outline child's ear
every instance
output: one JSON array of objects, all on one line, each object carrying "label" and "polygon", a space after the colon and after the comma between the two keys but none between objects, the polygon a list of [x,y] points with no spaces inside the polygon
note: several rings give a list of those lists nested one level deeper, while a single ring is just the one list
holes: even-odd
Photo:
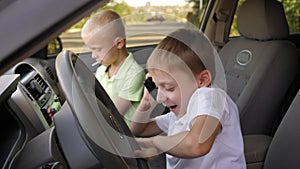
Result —
[{"label": "child's ear", "polygon": [[211,75],[210,71],[209,71],[206,69],[204,70],[197,75],[197,80],[199,89],[201,87],[206,87],[210,86],[211,82]]},{"label": "child's ear", "polygon": [[119,50],[120,49],[123,48],[125,44],[125,42],[124,38],[118,37],[116,37],[115,40],[115,44]]}]

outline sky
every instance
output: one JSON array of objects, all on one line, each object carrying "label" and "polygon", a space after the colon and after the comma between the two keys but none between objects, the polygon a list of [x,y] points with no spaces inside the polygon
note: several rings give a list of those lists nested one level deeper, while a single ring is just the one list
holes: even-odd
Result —
[{"label": "sky", "polygon": [[186,1],[184,0],[125,0],[126,3],[130,6],[145,6],[147,2],[150,2],[151,6],[157,6],[174,5],[185,5],[186,3]]}]

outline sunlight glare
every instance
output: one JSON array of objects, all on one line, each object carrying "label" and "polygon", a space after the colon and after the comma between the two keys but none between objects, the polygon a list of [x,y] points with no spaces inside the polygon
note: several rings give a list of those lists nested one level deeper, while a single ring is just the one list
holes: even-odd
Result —
[{"label": "sunlight glare", "polygon": [[146,6],[147,3],[152,6],[161,6],[172,5],[170,6],[181,5],[179,6],[185,5],[187,4],[186,0],[150,0],[152,1],[148,0],[125,0],[126,3],[130,6]]}]

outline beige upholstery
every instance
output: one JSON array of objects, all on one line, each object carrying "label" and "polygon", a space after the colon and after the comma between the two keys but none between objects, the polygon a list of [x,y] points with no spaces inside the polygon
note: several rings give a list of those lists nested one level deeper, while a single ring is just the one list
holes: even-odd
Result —
[{"label": "beige upholstery", "polygon": [[241,7],[238,16],[237,25],[241,36],[235,39],[230,40],[220,51],[220,57],[224,65],[227,82],[227,92],[237,104],[240,112],[240,116],[242,131],[244,135],[253,134],[261,134],[272,135],[275,120],[281,110],[281,106],[285,95],[295,76],[298,65],[298,51],[294,44],[287,40],[289,33],[288,27],[282,4],[274,0],[246,0]]},{"label": "beige upholstery", "polygon": [[300,89],[297,94],[284,117],[279,126],[273,138],[269,136],[265,135],[250,135],[244,136],[245,144],[245,155],[247,163],[247,169],[298,169],[300,165],[299,157],[300,151],[300,127],[299,123],[300,119]]},{"label": "beige upholstery", "polygon": [[245,157],[247,164],[247,169],[262,169],[264,162],[266,153],[268,149],[272,139],[272,137],[267,135],[247,135],[245,136],[244,137],[244,145]]},{"label": "beige upholstery", "polygon": [[246,0],[245,4],[242,6],[237,19],[238,25],[238,29],[240,34],[250,39],[262,40],[262,41],[278,39],[286,39],[289,34],[289,30],[288,26],[283,9],[282,5],[274,0]]},{"label": "beige upholstery", "polygon": [[298,169],[300,166],[299,153],[300,155],[300,124],[299,126],[300,118],[300,89],[299,91],[287,112],[274,136],[270,146],[267,153],[266,159],[264,165],[264,169],[275,169],[273,168],[282,169]]},{"label": "beige upholstery", "polygon": [[299,55],[298,50],[292,42],[288,41],[289,31],[282,4],[274,0],[246,0],[240,9],[237,20],[238,28],[241,36],[235,39],[230,40],[220,51],[220,57],[224,65],[227,82],[228,93],[237,104],[240,112],[240,118],[242,131],[244,135],[245,155],[248,169],[262,169],[264,162],[266,153],[273,134],[276,129],[275,121],[278,120],[278,116],[281,111],[285,95],[296,74],[299,63],[298,59]]}]

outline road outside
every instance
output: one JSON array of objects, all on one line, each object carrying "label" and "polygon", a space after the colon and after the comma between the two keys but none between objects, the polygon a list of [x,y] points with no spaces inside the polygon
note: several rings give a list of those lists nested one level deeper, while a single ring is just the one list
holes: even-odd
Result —
[{"label": "road outside", "polygon": [[[131,24],[126,26],[127,41],[127,45],[128,47],[145,45],[150,44],[154,44],[158,42],[164,37],[168,34],[177,29],[186,27],[189,25],[185,22],[145,22],[147,23]],[[63,49],[65,50],[67,49],[77,53],[90,51],[87,47],[85,47],[80,36],[80,30],[76,29],[78,30],[70,30],[66,32],[65,32],[59,37],[62,39],[63,45]]]}]

